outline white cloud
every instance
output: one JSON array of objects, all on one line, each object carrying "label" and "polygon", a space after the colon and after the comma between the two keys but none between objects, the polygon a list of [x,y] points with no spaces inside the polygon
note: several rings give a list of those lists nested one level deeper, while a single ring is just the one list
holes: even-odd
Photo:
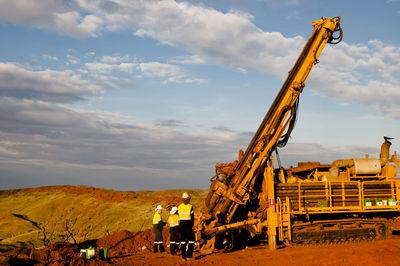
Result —
[{"label": "white cloud", "polygon": [[69,63],[74,64],[79,64],[80,62],[79,58],[68,54],[67,56],[66,54],[66,56],[69,61]]},{"label": "white cloud", "polygon": [[58,71],[49,69],[41,71],[34,71],[12,63],[4,63],[0,62],[0,96],[4,96],[27,99],[35,99],[47,101],[64,102],[69,102],[79,100],[86,96],[99,94],[102,90],[100,86],[94,84],[90,81],[84,78],[78,73],[72,70]]},{"label": "white cloud", "polygon": [[48,60],[59,61],[59,59],[57,57],[48,55],[46,54],[42,54],[42,57]]},{"label": "white cloud", "polygon": [[[117,1],[111,2],[96,0],[80,0],[68,5],[49,0],[37,2],[35,9],[37,16],[31,17],[26,15],[30,6],[26,0],[18,0],[3,4],[11,13],[0,13],[1,18],[25,25],[51,29],[67,34],[80,37],[85,36],[96,36],[104,30],[114,31],[124,29],[132,30],[136,36],[153,38],[163,43],[183,48],[204,61],[222,64],[234,68],[245,68],[260,69],[278,75],[286,72],[299,50],[298,43],[305,42],[301,37],[285,38],[279,33],[266,33],[259,29],[251,22],[252,16],[247,13],[233,10],[227,13],[208,8],[192,5],[188,3],[168,0],[154,1]],[[42,19],[37,21],[36,17]]]},{"label": "white cloud", "polygon": [[59,31],[66,34],[79,37],[96,36],[99,29],[103,23],[102,19],[95,15],[88,15],[83,17],[76,11],[69,11],[71,12],[59,13],[53,13],[53,19],[54,27]]},{"label": "white cloud", "polygon": [[129,60],[129,56],[104,56],[101,58],[101,62],[106,63],[113,64],[123,62]]},{"label": "white cloud", "polygon": [[[176,65],[172,64],[168,64],[159,62],[148,62],[136,63],[135,60],[130,60],[128,56],[121,57],[105,56],[101,58],[101,62],[91,62],[85,63],[85,66],[90,72],[99,74],[99,75],[112,75],[118,72],[122,72],[130,74],[136,74],[136,77],[140,77],[143,76],[153,78],[159,78],[163,79],[165,83],[203,83],[207,81],[199,78],[193,78],[180,67]],[[128,60],[128,62],[124,62],[124,60]],[[107,78],[111,78],[110,76]]]},{"label": "white cloud", "polygon": [[33,26],[45,29],[49,29],[58,31],[64,34],[80,37],[91,36],[96,36],[104,23],[101,18],[93,14],[83,15],[79,12],[83,11],[75,1],[49,0],[34,1],[26,0],[15,0],[17,1],[0,0],[0,18],[19,24],[27,26]]},{"label": "white cloud", "polygon": [[146,63],[142,63],[138,64],[138,68],[140,69],[144,76],[153,77],[164,78],[165,82],[184,83],[202,83],[206,80],[198,79],[188,78],[186,73],[179,67],[175,65],[162,63],[158,62],[148,62]]},{"label": "white cloud", "polygon": [[309,82],[310,87],[319,94],[339,99],[349,100],[373,107],[392,118],[400,119],[400,48],[389,44],[385,44],[380,41],[371,41],[364,45],[351,45],[344,43],[339,44],[334,47],[327,47],[320,59],[323,64],[318,65],[314,72],[310,77]]},{"label": "white cloud", "polygon": [[[299,36],[287,38],[278,32],[264,32],[252,22],[252,16],[248,13],[232,10],[226,13],[210,8],[172,0],[124,1],[79,0],[68,3],[57,0],[38,1],[34,7],[28,0],[2,1],[2,5],[7,12],[0,12],[0,17],[17,23],[51,29],[75,36],[96,36],[105,30],[114,31],[125,29],[131,30],[136,36],[156,39],[161,43],[183,48],[193,55],[190,59],[183,59],[180,63],[206,62],[217,63],[244,72],[250,69],[269,73],[283,78],[292,66],[306,40]],[[331,97],[353,101],[372,106],[393,117],[399,117],[396,113],[400,105],[398,99],[400,64],[400,47],[374,40],[366,43],[349,45],[343,42],[332,48],[327,46],[320,57],[321,62],[312,73],[307,85],[318,93]],[[138,68],[144,76],[165,78],[165,82],[203,82],[202,79],[186,77],[185,72],[176,65],[161,63],[146,62]],[[103,58],[101,63],[91,62],[86,66],[92,70],[107,73],[114,71],[133,71],[135,62],[127,62],[117,57]],[[284,4],[299,4],[298,0],[287,0]],[[378,98],[373,98],[373,94],[378,94]]]},{"label": "white cloud", "polygon": [[203,64],[205,63],[204,59],[196,55],[192,55],[190,56],[179,56],[172,58],[174,59],[168,60],[172,63],[183,64]]},{"label": "white cloud", "polygon": [[127,62],[115,64],[96,62],[89,62],[84,65],[91,71],[99,73],[111,73],[115,71],[120,71],[129,73],[133,73],[137,65],[136,63],[127,63]]}]

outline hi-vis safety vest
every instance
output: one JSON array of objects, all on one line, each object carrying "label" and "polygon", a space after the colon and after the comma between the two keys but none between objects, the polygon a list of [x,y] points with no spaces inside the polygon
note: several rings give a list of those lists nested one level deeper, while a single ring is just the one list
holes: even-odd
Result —
[{"label": "hi-vis safety vest", "polygon": [[158,224],[161,220],[161,215],[159,213],[155,213],[153,217],[153,224]]},{"label": "hi-vis safety vest", "polygon": [[183,203],[179,205],[178,210],[179,216],[179,220],[191,220],[191,214],[193,214],[193,209],[191,204],[185,204]]},{"label": "hi-vis safety vest", "polygon": [[172,214],[174,215],[169,216],[168,221],[169,225],[171,228],[174,227],[179,226],[179,216],[176,214]]}]

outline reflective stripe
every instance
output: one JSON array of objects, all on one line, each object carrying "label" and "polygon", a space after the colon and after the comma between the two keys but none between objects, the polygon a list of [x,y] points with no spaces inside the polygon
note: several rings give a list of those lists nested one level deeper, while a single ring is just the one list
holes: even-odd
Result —
[{"label": "reflective stripe", "polygon": [[162,219],[161,220],[161,215],[159,213],[155,213],[153,217],[153,224],[158,224]]},{"label": "reflective stripe", "polygon": [[171,215],[168,219],[168,222],[171,228],[172,227],[179,226],[179,216],[177,214],[173,214],[175,215]]},{"label": "reflective stripe", "polygon": [[175,244],[177,242],[173,241],[170,241],[170,244]]},{"label": "reflective stripe", "polygon": [[162,244],[164,242],[162,241],[154,241],[154,244]]},{"label": "reflective stripe", "polygon": [[179,226],[179,224],[175,225],[171,226],[173,225],[170,225],[171,228]]},{"label": "reflective stripe", "polygon": [[184,241],[182,241],[181,244],[186,244],[186,242]]},{"label": "reflective stripe", "polygon": [[194,241],[188,241],[189,244],[194,244]]},{"label": "reflective stripe", "polygon": [[191,215],[191,214],[195,213],[193,212],[193,208],[191,204],[185,204],[183,203],[179,205],[178,210],[179,216],[179,220],[192,220]]}]

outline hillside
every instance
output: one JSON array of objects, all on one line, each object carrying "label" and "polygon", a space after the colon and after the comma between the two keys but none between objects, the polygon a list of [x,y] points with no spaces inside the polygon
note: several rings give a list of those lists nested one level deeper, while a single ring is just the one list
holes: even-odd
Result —
[{"label": "hillside", "polygon": [[[88,187],[74,186],[56,186],[4,191],[0,192],[0,233],[1,243],[0,264],[7,263],[14,265],[106,265],[110,264],[119,265],[177,265],[182,264],[181,258],[165,253],[161,254],[152,252],[153,238],[151,223],[154,208],[158,203],[166,206],[178,203],[183,190],[124,192]],[[274,265],[391,265],[400,259],[400,232],[396,230],[389,240],[325,246],[306,246],[290,248],[282,245],[272,252],[262,242],[260,246],[250,246],[245,249],[227,253],[217,251],[209,256],[201,255],[197,246],[194,254],[195,260],[186,264],[194,265],[215,264],[244,265],[242,264],[263,265],[267,262]],[[189,190],[193,197],[192,201],[197,212],[202,208],[206,190]],[[80,249],[94,247],[96,251],[96,258],[88,261],[80,256]],[[99,252],[100,247],[108,248],[108,260],[99,260]],[[78,242],[74,245],[72,237],[66,240],[66,223]],[[43,227],[45,227],[49,242],[47,247],[43,247]],[[165,227],[163,234],[167,245],[168,241],[168,231]],[[164,220],[168,212],[163,212]]]},{"label": "hillside", "polygon": [[[180,203],[180,195],[185,190],[122,192],[98,188],[79,186],[49,186],[43,187],[4,191],[0,192],[0,252],[19,247],[32,247],[39,248],[44,246],[44,232],[48,244],[60,241],[75,242],[67,231],[71,232],[77,243],[91,239],[97,239],[123,230],[134,231],[140,231],[151,228],[155,205],[161,204],[165,207]],[[192,203],[197,211],[203,207],[203,200],[208,191],[191,189]],[[166,220],[168,212],[164,211],[162,217]]]}]

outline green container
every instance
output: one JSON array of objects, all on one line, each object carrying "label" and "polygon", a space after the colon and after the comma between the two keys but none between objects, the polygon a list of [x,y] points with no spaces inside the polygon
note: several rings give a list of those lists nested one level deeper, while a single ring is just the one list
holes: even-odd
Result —
[{"label": "green container", "polygon": [[100,248],[99,253],[99,258],[102,259],[107,259],[108,251],[108,249],[106,248]]},{"label": "green container", "polygon": [[374,206],[383,206],[382,200],[380,199],[375,199],[374,202]]},{"label": "green container", "polygon": [[372,207],[372,201],[368,199],[364,199],[364,206],[370,207],[371,205]]},{"label": "green container", "polygon": [[391,198],[389,199],[388,200],[388,206],[393,206],[397,205],[396,199]]},{"label": "green container", "polygon": [[86,259],[90,259],[95,257],[95,248],[91,247],[90,247],[86,249]]},{"label": "green container", "polygon": [[317,204],[318,204],[318,207],[328,207],[328,201],[326,200],[319,200]]}]

